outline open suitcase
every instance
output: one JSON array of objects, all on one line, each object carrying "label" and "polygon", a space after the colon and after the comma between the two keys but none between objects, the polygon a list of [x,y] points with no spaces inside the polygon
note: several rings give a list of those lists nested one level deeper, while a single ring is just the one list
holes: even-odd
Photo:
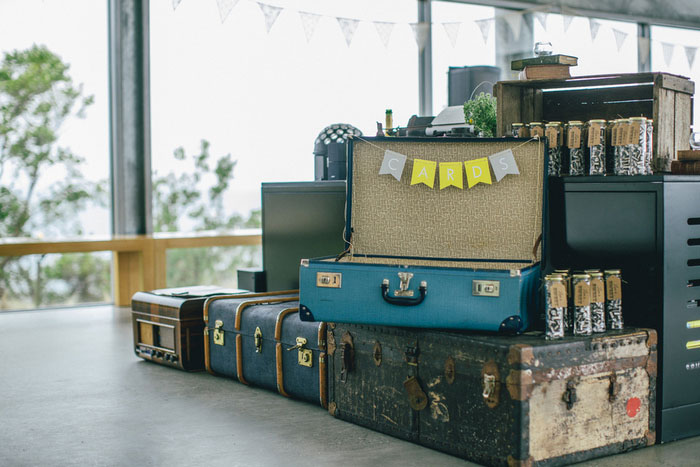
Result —
[{"label": "open suitcase", "polygon": [[328,323],[329,381],[329,412],[336,417],[385,433],[486,465],[509,466],[565,465],[654,444],[656,435],[655,413],[657,365],[656,332],[648,329],[628,329],[585,337],[569,337],[556,341],[546,341],[541,332],[512,336],[467,334],[402,328]]},{"label": "open suitcase", "polygon": [[217,295],[229,295],[246,292],[243,290],[222,288],[217,286],[202,285],[197,286],[162,289],[146,292],[138,292],[132,296],[132,318],[134,349],[137,356],[146,360],[188,371],[204,370],[204,354],[203,331],[204,327],[203,310],[206,298]]},{"label": "open suitcase", "polygon": [[[303,260],[300,269],[300,307],[302,320],[493,331],[521,332],[530,324],[537,308],[545,196],[544,185],[547,163],[546,140],[455,138],[356,138],[350,140],[348,152],[348,182],[346,210],[346,240],[349,246],[345,255]],[[497,157],[511,151],[518,174],[513,173],[513,164],[508,161],[509,175],[488,184],[480,183],[468,189],[465,177],[462,190],[452,186],[439,189],[437,178],[433,189],[423,183],[411,185],[411,172],[418,159],[441,164],[455,161],[472,163],[490,156]],[[400,181],[389,174],[379,175],[387,150],[408,157]],[[501,159],[489,159],[491,167]]]},{"label": "open suitcase", "polygon": [[204,306],[205,328],[205,368],[212,374],[230,377],[243,383],[276,391],[285,396],[301,399],[327,407],[327,378],[325,344],[325,323],[303,323],[298,316],[298,290],[211,297]]}]

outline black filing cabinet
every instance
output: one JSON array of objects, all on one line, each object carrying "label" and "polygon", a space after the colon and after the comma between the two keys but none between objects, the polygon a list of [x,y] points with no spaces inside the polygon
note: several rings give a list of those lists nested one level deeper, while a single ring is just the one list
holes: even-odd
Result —
[{"label": "black filing cabinet", "polygon": [[631,177],[567,177],[550,179],[548,230],[549,268],[621,268],[623,277],[623,313],[626,325],[656,328],[659,338],[659,362],[657,386],[657,440],[663,442],[700,434],[700,176],[655,175]]}]

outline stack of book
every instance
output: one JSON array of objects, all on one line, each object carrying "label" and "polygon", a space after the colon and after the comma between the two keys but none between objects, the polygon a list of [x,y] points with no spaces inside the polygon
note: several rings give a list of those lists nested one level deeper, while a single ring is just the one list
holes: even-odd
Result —
[{"label": "stack of book", "polygon": [[511,69],[520,71],[519,79],[565,79],[571,77],[570,71],[570,67],[577,66],[577,57],[559,54],[555,55],[542,56],[515,60],[511,62]]},{"label": "stack of book", "polygon": [[700,175],[700,150],[680,150],[677,152],[678,160],[671,161],[671,173],[678,175]]}]

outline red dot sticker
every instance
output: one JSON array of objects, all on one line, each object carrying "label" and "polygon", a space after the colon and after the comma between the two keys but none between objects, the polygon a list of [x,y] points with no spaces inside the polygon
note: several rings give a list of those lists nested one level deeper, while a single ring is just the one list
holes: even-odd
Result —
[{"label": "red dot sticker", "polygon": [[626,410],[628,416],[631,417],[635,417],[639,412],[641,406],[641,402],[639,398],[634,397],[632,398],[631,398],[627,401]]}]

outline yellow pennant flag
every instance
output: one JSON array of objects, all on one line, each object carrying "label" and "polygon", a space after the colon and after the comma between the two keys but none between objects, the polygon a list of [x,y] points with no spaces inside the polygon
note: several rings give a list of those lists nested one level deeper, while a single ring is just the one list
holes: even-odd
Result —
[{"label": "yellow pennant flag", "polygon": [[479,183],[491,184],[491,176],[487,157],[473,160],[464,162],[467,175],[468,185],[468,189]]},{"label": "yellow pennant flag", "polygon": [[441,190],[449,186],[454,186],[460,189],[463,189],[463,179],[462,162],[446,162],[439,164],[440,186]]},{"label": "yellow pennant flag", "polygon": [[411,185],[423,183],[433,189],[437,163],[435,161],[431,161],[418,159],[414,159],[411,181]]}]

